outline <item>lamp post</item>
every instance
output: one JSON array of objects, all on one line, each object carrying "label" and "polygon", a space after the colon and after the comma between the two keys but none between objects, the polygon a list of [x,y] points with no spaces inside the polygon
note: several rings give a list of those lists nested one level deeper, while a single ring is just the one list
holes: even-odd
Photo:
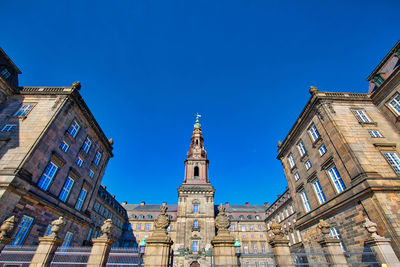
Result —
[{"label": "lamp post", "polygon": [[145,241],[145,238],[143,238],[139,244],[139,266],[141,266],[143,262],[143,255],[145,254],[146,246],[147,245]]},{"label": "lamp post", "polygon": [[236,251],[237,261],[237,266],[240,266],[240,261],[241,249],[241,245],[237,237],[234,244],[234,246]]}]

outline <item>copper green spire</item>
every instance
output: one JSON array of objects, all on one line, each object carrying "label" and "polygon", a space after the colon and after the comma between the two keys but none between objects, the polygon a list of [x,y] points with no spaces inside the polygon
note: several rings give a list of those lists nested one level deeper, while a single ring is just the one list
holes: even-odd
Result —
[{"label": "copper green spire", "polygon": [[199,128],[200,129],[201,128],[201,124],[199,123],[199,119],[201,116],[201,115],[197,113],[196,116],[196,123],[194,124],[194,128]]}]

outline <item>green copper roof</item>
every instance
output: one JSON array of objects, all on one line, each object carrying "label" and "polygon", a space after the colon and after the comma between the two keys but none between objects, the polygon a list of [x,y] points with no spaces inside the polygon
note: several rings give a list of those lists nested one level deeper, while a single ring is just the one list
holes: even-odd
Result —
[{"label": "green copper roof", "polygon": [[199,118],[202,116],[197,113],[196,118],[196,123],[194,124],[194,128],[201,128],[201,124],[199,122]]}]

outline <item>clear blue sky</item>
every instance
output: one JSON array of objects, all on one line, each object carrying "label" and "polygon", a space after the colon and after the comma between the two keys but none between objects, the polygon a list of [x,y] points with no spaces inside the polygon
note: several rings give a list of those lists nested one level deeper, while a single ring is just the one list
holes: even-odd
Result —
[{"label": "clear blue sky", "polygon": [[183,180],[184,164],[196,112],[203,115],[201,122],[210,164],[210,179],[216,190],[215,202],[262,204],[266,201],[273,202],[287,185],[280,162],[276,160],[278,140],[283,140],[309,98],[308,87],[312,85],[328,91],[368,92],[368,85],[365,79],[400,37],[399,17],[400,1],[265,1],[210,0],[192,1],[143,0],[125,1],[16,1],[2,1],[0,44],[24,73],[19,77],[21,85],[68,86],[79,79],[82,84],[81,92],[107,136],[114,139],[115,157],[110,160],[103,182],[119,201],[157,203],[177,203],[177,188]]}]

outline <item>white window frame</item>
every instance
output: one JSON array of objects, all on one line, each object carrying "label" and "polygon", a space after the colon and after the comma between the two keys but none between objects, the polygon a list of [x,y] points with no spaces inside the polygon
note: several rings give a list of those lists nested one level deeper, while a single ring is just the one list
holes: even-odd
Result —
[{"label": "white window frame", "polygon": [[67,180],[66,180],[59,196],[59,199],[64,202],[66,202],[74,184],[74,179],[70,178],[72,177],[67,177]]},{"label": "white window frame", "polygon": [[1,132],[11,132],[15,126],[14,124],[5,124],[1,130]]},{"label": "white window frame", "polygon": [[371,121],[371,120],[368,116],[364,110],[352,110],[354,114],[358,120],[359,122],[364,123],[370,123]]},{"label": "white window frame", "polygon": [[370,130],[368,131],[371,137],[374,138],[383,138],[383,135],[381,134],[379,130]]},{"label": "white window frame", "polygon": [[300,178],[300,176],[298,172],[297,171],[294,175],[295,180],[298,181]]},{"label": "white window frame", "polygon": [[53,162],[51,161],[47,166],[40,179],[39,180],[38,184],[37,184],[39,188],[44,189],[46,192],[50,184],[54,178],[58,170],[58,166]]},{"label": "white window frame", "polygon": [[304,208],[307,213],[311,211],[311,207],[307,196],[306,192],[303,190],[300,194],[303,204]]},{"label": "white window frame", "polygon": [[85,140],[84,145],[83,143],[82,150],[87,154],[88,154],[92,145],[92,142],[88,136]]},{"label": "white window frame", "polygon": [[398,93],[396,93],[388,102],[388,104],[395,113],[396,115],[400,115],[400,94]]},{"label": "white window frame", "polygon": [[301,139],[297,146],[298,150],[299,150],[300,156],[302,156],[306,154],[307,152],[307,151],[304,144],[302,140]]},{"label": "white window frame", "polygon": [[318,150],[320,154],[320,156],[323,156],[327,151],[327,149],[325,145],[323,143],[319,148]]},{"label": "white window frame", "polygon": [[257,245],[256,243],[253,243],[253,254],[258,254],[258,250]]},{"label": "white window frame", "polygon": [[311,162],[312,161],[308,160],[305,162],[305,166],[308,171],[312,166]]},{"label": "white window frame", "polygon": [[314,142],[320,138],[320,134],[318,130],[315,125],[316,124],[312,124],[309,128],[308,131],[311,137],[313,142]]},{"label": "white window frame", "polygon": [[62,141],[59,147],[62,151],[67,152],[69,148],[69,144],[67,142],[63,141]]},{"label": "white window frame", "polygon": [[101,153],[97,151],[95,157],[94,161],[93,161],[95,165],[99,165],[100,162],[102,157],[102,153]]},{"label": "white window frame", "polygon": [[68,132],[74,139],[78,133],[80,129],[80,125],[79,124],[75,119],[71,124],[69,128],[68,127]]},{"label": "white window frame", "polygon": [[15,117],[19,117],[22,118],[26,117],[31,110],[32,110],[33,106],[33,104],[22,104],[19,109],[15,112],[13,116]]},{"label": "white window frame", "polygon": [[64,240],[61,246],[63,248],[68,248],[70,244],[74,234],[73,233],[68,231],[65,236]]},{"label": "white window frame", "polygon": [[76,163],[79,167],[83,167],[82,166],[84,162],[84,161],[79,155],[78,158],[76,159]]},{"label": "white window frame", "polygon": [[79,195],[78,199],[76,203],[75,208],[79,211],[81,210],[84,203],[85,199],[87,195],[87,190],[85,189],[81,189],[81,191]]},{"label": "white window frame", "polygon": [[197,204],[193,204],[193,212],[194,214],[198,214],[199,212],[199,205]]},{"label": "white window frame", "polygon": [[395,152],[384,152],[384,155],[389,164],[390,164],[396,173],[400,176],[400,159],[397,153]]},{"label": "white window frame", "polygon": [[243,245],[243,250],[244,254],[249,254],[248,244],[246,243],[244,244]]},{"label": "white window frame", "polygon": [[94,171],[91,169],[89,169],[88,177],[89,176],[91,178],[95,177],[94,176]]},{"label": "white window frame", "polygon": [[313,183],[313,187],[318,200],[320,204],[324,204],[322,203],[326,202],[326,198],[323,191],[319,181],[317,178]]},{"label": "white window frame", "polygon": [[338,193],[339,193],[343,192],[346,188],[345,184],[344,183],[336,166],[334,165],[328,169],[328,173],[332,181],[337,192]]},{"label": "white window frame", "polygon": [[293,154],[289,154],[288,159],[288,161],[291,169],[292,168],[296,165],[293,155]]},{"label": "white window frame", "polygon": [[192,252],[198,252],[199,250],[199,241],[195,240],[196,241],[192,241]]}]

